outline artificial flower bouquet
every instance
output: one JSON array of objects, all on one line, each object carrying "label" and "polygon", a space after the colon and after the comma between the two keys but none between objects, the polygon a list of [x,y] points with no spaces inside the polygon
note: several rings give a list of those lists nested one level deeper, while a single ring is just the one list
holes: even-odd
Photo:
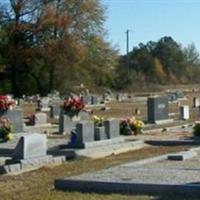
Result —
[{"label": "artificial flower bouquet", "polygon": [[130,126],[128,122],[128,120],[123,120],[121,121],[120,122],[120,134],[123,135],[132,135],[132,131]]},{"label": "artificial flower bouquet", "polygon": [[144,122],[141,120],[137,119],[133,117],[129,119],[128,118],[128,122],[132,131],[133,131],[135,135],[142,133],[142,129],[144,125]]},{"label": "artificial flower bouquet", "polygon": [[136,117],[131,117],[133,118],[130,118],[126,120],[122,120],[120,123],[120,134],[125,135],[130,135],[134,134],[136,135],[142,133],[142,129],[144,125],[143,121],[135,118]]},{"label": "artificial flower bouquet", "polygon": [[4,95],[0,95],[0,110],[6,111],[10,109],[12,109],[12,107],[16,104],[15,100],[11,99],[11,97],[9,96]]},{"label": "artificial flower bouquet", "polygon": [[93,121],[95,126],[98,127],[103,126],[103,124],[104,118],[102,117],[96,116],[98,115],[93,115],[92,118]]},{"label": "artificial flower bouquet", "polygon": [[1,123],[0,130],[0,138],[1,142],[5,142],[11,140],[13,137],[12,132],[12,128],[10,120],[7,118],[0,118],[0,125]]},{"label": "artificial flower bouquet", "polygon": [[72,113],[78,115],[78,114],[85,106],[84,102],[80,99],[73,98],[69,100],[65,100],[64,103],[63,108],[65,112]]}]

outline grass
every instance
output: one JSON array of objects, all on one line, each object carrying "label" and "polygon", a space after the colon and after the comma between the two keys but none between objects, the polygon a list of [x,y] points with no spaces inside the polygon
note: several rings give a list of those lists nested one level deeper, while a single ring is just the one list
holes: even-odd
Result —
[{"label": "grass", "polygon": [[106,168],[123,163],[131,161],[138,160],[162,154],[180,151],[188,149],[188,146],[165,147],[157,146],[152,147],[147,147],[143,149],[129,152],[117,155],[110,156],[102,159],[98,159],[94,160],[90,159],[80,158],[76,160],[66,162],[65,164],[59,166],[49,167],[44,167],[37,170],[31,172],[27,172],[19,175],[11,176],[0,176],[0,200],[74,200],[72,199],[81,200],[85,200],[83,199],[92,200],[102,199],[107,200],[138,200],[142,199],[146,200],[155,199],[159,199],[156,197],[139,195],[131,195],[109,194],[84,193],[75,192],[59,191],[54,189],[54,180],[60,178],[68,176],[77,175],[86,172],[91,171],[95,171],[101,169]]}]

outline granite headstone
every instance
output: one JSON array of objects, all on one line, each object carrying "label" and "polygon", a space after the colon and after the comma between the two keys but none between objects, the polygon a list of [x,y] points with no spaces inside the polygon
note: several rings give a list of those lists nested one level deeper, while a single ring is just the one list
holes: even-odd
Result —
[{"label": "granite headstone", "polygon": [[14,133],[23,132],[24,125],[23,118],[23,111],[20,109],[13,109],[15,110],[0,111],[0,117],[4,117],[10,119],[12,126],[12,132]]},{"label": "granite headstone", "polygon": [[115,119],[111,119],[104,121],[104,122],[106,137],[109,139],[117,137],[119,137],[120,133],[120,131],[119,120]]},{"label": "granite headstone", "polygon": [[17,160],[29,159],[46,156],[47,146],[47,140],[46,135],[42,134],[34,133],[35,134],[26,135],[21,137],[18,142],[14,150],[14,152],[12,158],[12,159]]},{"label": "granite headstone", "polygon": [[147,101],[148,111],[148,122],[152,123],[156,123],[156,121],[163,120],[167,120],[168,118],[168,99],[167,97],[163,97],[158,96],[154,97],[149,97]]}]

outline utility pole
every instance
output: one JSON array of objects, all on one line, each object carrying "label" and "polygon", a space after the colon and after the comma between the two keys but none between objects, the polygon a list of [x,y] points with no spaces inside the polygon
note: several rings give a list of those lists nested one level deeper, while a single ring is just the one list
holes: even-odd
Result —
[{"label": "utility pole", "polygon": [[130,30],[128,29],[127,28],[126,35],[126,47],[127,53],[126,51],[127,55],[127,72],[129,76],[129,69],[130,71],[129,66],[130,68],[129,63],[129,34]]}]

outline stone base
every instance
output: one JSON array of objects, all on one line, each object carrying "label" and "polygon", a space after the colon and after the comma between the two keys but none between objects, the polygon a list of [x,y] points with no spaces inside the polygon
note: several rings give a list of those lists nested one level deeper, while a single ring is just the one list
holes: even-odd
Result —
[{"label": "stone base", "polygon": [[157,125],[163,124],[172,123],[174,122],[174,119],[166,119],[162,120],[156,120],[155,123]]},{"label": "stone base", "polygon": [[169,156],[167,157],[169,161],[170,160],[181,161],[192,158],[196,156],[197,156],[197,152],[193,151],[185,151],[187,152],[182,152],[180,155],[180,153],[167,155]]},{"label": "stone base", "polygon": [[48,107],[46,108],[41,108],[41,111],[44,112],[49,112],[50,110],[50,108]]},{"label": "stone base", "polygon": [[150,184],[146,183],[137,183],[131,182],[128,180],[122,180],[117,182],[105,181],[98,181],[78,180],[58,179],[57,181],[56,179],[54,184],[56,189],[62,190],[73,191],[85,192],[108,193],[113,194],[111,193],[126,194],[135,194],[160,195],[164,195],[175,194],[182,197],[186,196],[195,197],[199,197],[200,195],[200,185],[198,184],[158,184],[154,183]]},{"label": "stone base", "polygon": [[0,174],[11,173],[20,173],[24,171],[28,171],[39,168],[43,166],[50,165],[57,165],[61,164],[66,161],[65,156],[60,156],[54,157],[50,155],[48,155],[46,156],[37,158],[20,160],[15,160],[9,159],[11,160],[6,160],[5,165],[0,166]]},{"label": "stone base", "polygon": [[59,147],[60,149],[64,149],[65,148],[69,149],[73,148],[77,149],[81,149],[85,148],[85,144],[83,143],[67,143],[69,144],[61,145]]}]

